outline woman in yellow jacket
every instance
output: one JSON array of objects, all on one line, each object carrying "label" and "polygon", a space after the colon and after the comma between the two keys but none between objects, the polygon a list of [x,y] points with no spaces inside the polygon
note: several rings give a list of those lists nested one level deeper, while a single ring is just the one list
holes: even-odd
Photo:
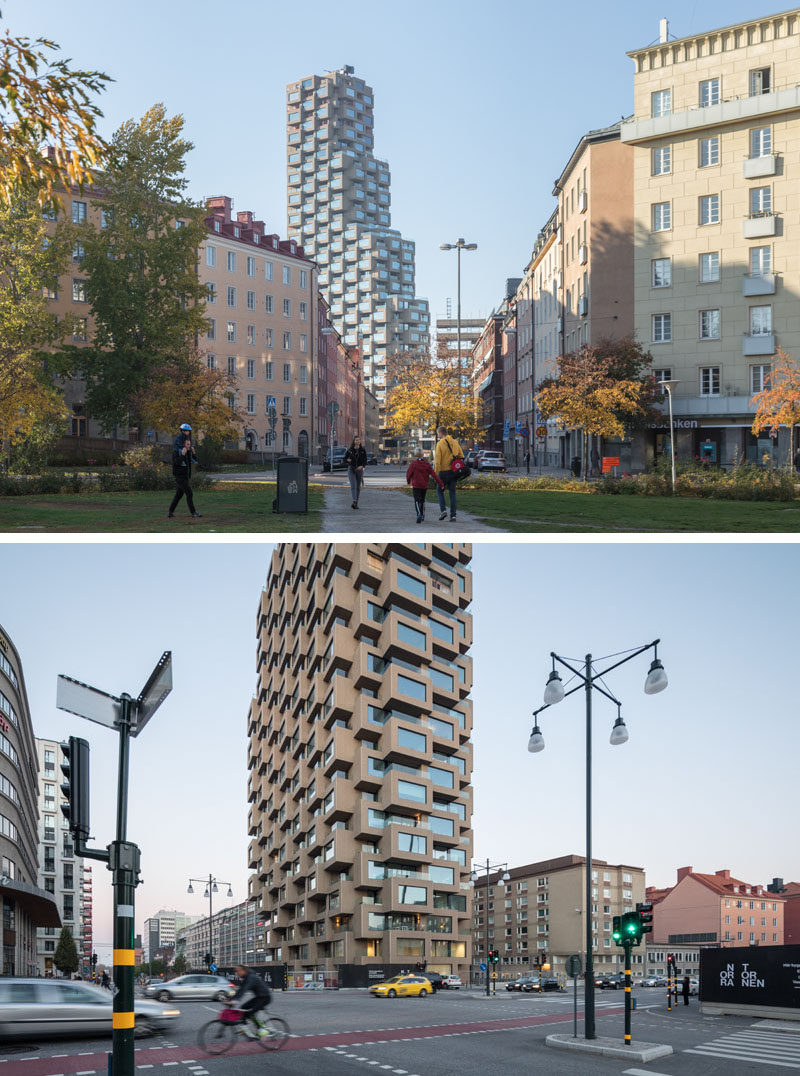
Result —
[{"label": "woman in yellow jacket", "polygon": [[435,449],[434,468],[442,482],[443,486],[437,486],[440,511],[440,520],[446,520],[447,514],[444,492],[444,487],[448,488],[450,504],[450,521],[456,521],[456,476],[452,470],[452,461],[456,458],[463,458],[463,452],[457,440],[448,434],[445,427],[438,427],[437,432],[438,439]]}]

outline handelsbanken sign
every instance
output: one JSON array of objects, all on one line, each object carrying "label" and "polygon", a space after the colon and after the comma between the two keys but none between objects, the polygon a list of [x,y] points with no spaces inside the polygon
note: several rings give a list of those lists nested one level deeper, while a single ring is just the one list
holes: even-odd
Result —
[{"label": "handelsbanken sign", "polygon": [[700,998],[701,1002],[800,1009],[800,945],[763,946],[711,949],[701,949],[700,954]]}]

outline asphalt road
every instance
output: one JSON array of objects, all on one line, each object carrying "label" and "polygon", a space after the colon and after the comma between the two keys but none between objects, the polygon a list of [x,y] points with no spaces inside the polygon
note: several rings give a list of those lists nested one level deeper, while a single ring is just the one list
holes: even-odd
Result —
[{"label": "asphalt road", "polygon": [[[483,1076],[487,1073],[544,1072],[567,1076],[595,1073],[628,1076],[730,1076],[800,1070],[800,1030],[786,1032],[771,1029],[752,1019],[700,1016],[696,1001],[667,1013],[662,991],[639,989],[634,992],[639,1006],[633,1017],[633,1040],[671,1044],[675,1054],[647,1065],[546,1048],[546,1035],[572,1031],[572,993],[545,996],[508,994],[503,989],[495,999],[465,990],[419,999],[374,999],[361,992],[277,994],[270,1010],[288,1020],[293,1036],[282,1052],[265,1054],[258,1046],[242,1041],[225,1057],[207,1058],[196,1045],[199,1026],[216,1015],[220,1005],[202,1002],[183,1002],[180,1022],[165,1035],[137,1042],[135,1058],[136,1072],[189,1070],[194,1076],[248,1076],[252,1072],[301,1076],[359,1076],[373,1070],[401,1076]],[[0,1076],[52,1076],[106,1073],[110,1041],[101,1039],[1,1045]],[[596,995],[597,1035],[623,1038],[622,993],[606,992]],[[583,1034],[579,1011],[578,1036]]]}]

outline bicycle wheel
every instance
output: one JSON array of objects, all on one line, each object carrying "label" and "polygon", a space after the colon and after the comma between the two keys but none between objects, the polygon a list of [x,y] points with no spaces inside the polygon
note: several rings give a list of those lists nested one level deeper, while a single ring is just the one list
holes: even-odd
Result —
[{"label": "bicycle wheel", "polygon": [[235,1041],[237,1025],[222,1022],[214,1019],[201,1027],[198,1038],[199,1045],[205,1052],[211,1055],[219,1055],[229,1050]]},{"label": "bicycle wheel", "polygon": [[288,1023],[282,1018],[274,1016],[266,1018],[261,1022],[266,1034],[260,1034],[257,1039],[260,1046],[266,1050],[277,1050],[283,1047],[288,1040],[290,1034]]}]

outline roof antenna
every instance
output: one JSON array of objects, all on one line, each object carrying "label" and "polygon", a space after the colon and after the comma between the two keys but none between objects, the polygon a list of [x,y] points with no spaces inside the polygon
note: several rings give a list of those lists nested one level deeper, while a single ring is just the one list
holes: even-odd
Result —
[{"label": "roof antenna", "polygon": [[668,34],[669,24],[667,18],[661,18],[659,22],[659,43],[666,43],[668,40]]}]

